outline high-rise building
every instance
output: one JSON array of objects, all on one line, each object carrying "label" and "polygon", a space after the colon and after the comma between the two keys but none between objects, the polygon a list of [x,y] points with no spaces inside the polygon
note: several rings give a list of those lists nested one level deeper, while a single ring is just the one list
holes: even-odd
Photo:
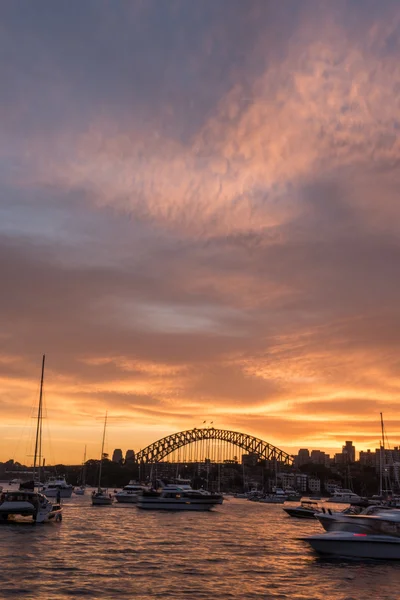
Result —
[{"label": "high-rise building", "polygon": [[132,449],[128,449],[126,452],[125,458],[125,462],[134,462],[135,458],[135,454],[133,450]]},{"label": "high-rise building", "polygon": [[355,461],[355,453],[356,451],[352,441],[346,441],[344,446],[342,448],[342,453],[344,456],[344,461],[342,462],[349,463],[354,463]]},{"label": "high-rise building", "polygon": [[114,449],[113,455],[112,458],[112,462],[118,463],[122,462],[123,458],[122,451],[121,449]]},{"label": "high-rise building", "polygon": [[299,467],[305,464],[311,463],[310,462],[310,453],[308,449],[300,449],[297,456],[295,458],[295,465]]},{"label": "high-rise building", "polygon": [[375,452],[371,452],[370,448],[366,451],[360,451],[359,455],[360,465],[374,467],[376,463],[376,459]]}]

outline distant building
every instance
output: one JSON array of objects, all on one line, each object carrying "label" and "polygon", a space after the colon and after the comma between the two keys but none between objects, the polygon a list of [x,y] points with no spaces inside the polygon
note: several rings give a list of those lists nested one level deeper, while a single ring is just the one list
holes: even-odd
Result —
[{"label": "distant building", "polygon": [[308,481],[308,489],[313,493],[319,493],[321,490],[321,480],[318,478],[309,476]]},{"label": "distant building", "polygon": [[133,450],[132,449],[128,449],[125,456],[125,462],[134,462],[135,458],[135,454]]},{"label": "distant building", "polygon": [[345,464],[346,460],[346,455],[342,454],[344,453],[342,452],[338,453],[335,453],[334,458],[334,463],[337,465],[341,465]]},{"label": "distant building", "polygon": [[245,466],[253,466],[257,465],[259,456],[257,453],[250,453],[248,454],[243,454],[242,457],[242,464]]},{"label": "distant building", "polygon": [[356,451],[352,441],[346,441],[344,446],[342,448],[342,453],[344,456],[344,460],[343,462],[347,464],[350,463],[354,463],[355,461]]},{"label": "distant building", "polygon": [[306,492],[307,490],[307,484],[308,476],[303,473],[299,473],[295,475],[295,489],[299,491],[300,492]]},{"label": "distant building", "polygon": [[310,453],[308,449],[300,449],[298,453],[295,457],[295,466],[300,467],[303,465],[310,463]]},{"label": "distant building", "polygon": [[376,457],[375,452],[371,452],[370,448],[366,451],[360,451],[359,456],[360,465],[365,466],[375,467],[376,463]]},{"label": "distant building", "polygon": [[327,480],[329,481],[325,481],[324,486],[325,490],[330,494],[333,494],[335,490],[341,486],[341,482],[337,480]]},{"label": "distant building", "polygon": [[119,463],[121,463],[123,459],[122,449],[114,449],[113,455],[112,458],[112,462]]},{"label": "distant building", "polygon": [[310,457],[310,462],[314,464],[318,464],[323,465],[329,467],[330,463],[330,456],[324,452],[319,450],[312,450]]}]

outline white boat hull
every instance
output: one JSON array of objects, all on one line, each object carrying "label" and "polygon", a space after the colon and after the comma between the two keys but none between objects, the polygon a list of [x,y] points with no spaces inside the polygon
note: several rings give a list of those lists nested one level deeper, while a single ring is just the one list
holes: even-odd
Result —
[{"label": "white boat hull", "polygon": [[102,506],[108,505],[112,505],[113,501],[113,499],[112,498],[104,497],[99,497],[95,498],[92,498],[92,505],[97,506],[104,505]]},{"label": "white boat hull", "polygon": [[120,503],[137,503],[139,499],[139,495],[137,494],[130,494],[118,493],[116,494],[115,495],[115,499]]},{"label": "white boat hull", "polygon": [[34,505],[29,502],[5,502],[0,505],[0,522],[15,521],[21,519],[28,519],[34,523],[43,523],[51,521],[62,521],[62,510],[61,506],[48,504],[47,506],[37,509]]},{"label": "white boat hull", "polygon": [[316,552],[322,556],[358,559],[393,560],[400,560],[400,538],[383,535],[367,535],[344,532],[335,532],[330,534],[324,534],[318,535],[305,539]]}]

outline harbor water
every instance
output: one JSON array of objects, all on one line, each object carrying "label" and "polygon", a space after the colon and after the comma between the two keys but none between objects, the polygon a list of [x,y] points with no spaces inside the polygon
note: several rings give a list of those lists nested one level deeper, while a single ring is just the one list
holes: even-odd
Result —
[{"label": "harbor water", "polygon": [[88,495],[64,500],[63,522],[43,525],[7,524],[0,526],[0,598],[51,599],[90,598],[95,599],[114,598],[144,600],[156,598],[191,599],[210,599],[333,600],[395,600],[399,598],[400,580],[400,564],[373,562],[335,562],[318,559],[299,537],[322,531],[317,521],[292,519],[282,511],[282,505],[261,504],[230,498],[210,512],[201,513],[183,512],[178,513],[140,511],[133,505],[120,505],[93,507]]}]

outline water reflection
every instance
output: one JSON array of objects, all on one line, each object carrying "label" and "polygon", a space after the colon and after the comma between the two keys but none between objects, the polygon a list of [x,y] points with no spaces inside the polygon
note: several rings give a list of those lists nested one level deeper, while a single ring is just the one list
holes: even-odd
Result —
[{"label": "water reflection", "polygon": [[64,519],[61,524],[10,526],[2,526],[0,530],[0,581],[1,597],[61,599],[85,596],[92,598],[132,598],[144,600],[158,597],[179,599],[196,598],[242,599],[339,600],[396,600],[400,581],[400,564],[332,562],[319,560],[299,538],[320,530],[319,523],[308,520],[296,520],[287,516],[279,505],[258,504],[233,499],[209,513],[191,513],[141,512],[131,505],[117,505],[110,507],[91,507],[89,495],[64,501]]}]

